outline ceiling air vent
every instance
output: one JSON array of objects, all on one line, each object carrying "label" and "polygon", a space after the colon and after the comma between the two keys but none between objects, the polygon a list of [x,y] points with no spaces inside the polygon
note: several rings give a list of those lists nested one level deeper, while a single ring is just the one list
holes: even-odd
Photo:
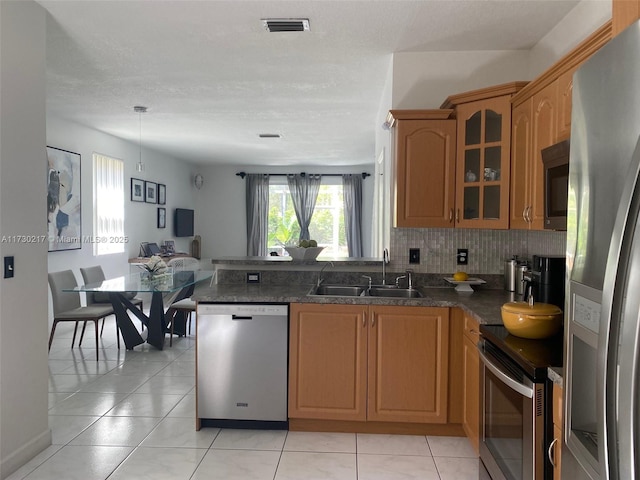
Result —
[{"label": "ceiling air vent", "polygon": [[260,139],[261,138],[281,138],[281,135],[276,133],[262,133],[258,135]]},{"label": "ceiling air vent", "polygon": [[286,32],[309,31],[309,20],[300,18],[286,18],[284,19],[262,19],[262,22],[265,29],[270,32]]}]

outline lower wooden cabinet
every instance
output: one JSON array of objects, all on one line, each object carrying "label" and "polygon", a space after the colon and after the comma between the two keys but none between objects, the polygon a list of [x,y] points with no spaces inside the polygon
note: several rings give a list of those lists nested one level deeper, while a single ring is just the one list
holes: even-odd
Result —
[{"label": "lower wooden cabinet", "polygon": [[464,318],[463,351],[463,380],[464,384],[463,397],[463,428],[477,454],[479,450],[479,417],[480,413],[479,356],[477,346],[479,338],[479,329],[478,322],[465,313]]},{"label": "lower wooden cabinet", "polygon": [[290,310],[289,413],[289,418],[420,423],[447,423],[447,407],[449,324],[449,308],[316,304],[291,304]]},{"label": "lower wooden cabinet", "polygon": [[554,435],[553,443],[550,447],[549,457],[553,459],[553,480],[561,480],[561,456],[563,437],[563,389],[558,384],[554,384],[553,389],[553,413]]}]

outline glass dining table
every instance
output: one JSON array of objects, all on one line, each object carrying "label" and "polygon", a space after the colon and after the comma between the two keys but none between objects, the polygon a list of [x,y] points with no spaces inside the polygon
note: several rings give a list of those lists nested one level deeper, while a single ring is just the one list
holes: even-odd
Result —
[{"label": "glass dining table", "polygon": [[[146,342],[161,350],[164,346],[164,340],[168,325],[165,313],[165,298],[168,304],[190,297],[193,293],[196,284],[212,277],[213,271],[185,271],[165,272],[159,275],[150,275],[146,272],[140,272],[109,279],[99,282],[79,286],[67,291],[94,292],[107,293],[113,307],[117,323],[123,338],[126,347],[129,351],[136,346]],[[130,301],[131,294],[150,293],[152,298],[148,316]],[[132,313],[147,327],[146,331],[140,332],[132,322],[127,310]]]}]

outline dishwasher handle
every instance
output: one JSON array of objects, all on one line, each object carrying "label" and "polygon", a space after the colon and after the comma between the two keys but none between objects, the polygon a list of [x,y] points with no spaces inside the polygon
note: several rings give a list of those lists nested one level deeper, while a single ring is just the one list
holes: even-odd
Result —
[{"label": "dishwasher handle", "polygon": [[253,320],[253,316],[246,316],[232,314],[232,320]]}]

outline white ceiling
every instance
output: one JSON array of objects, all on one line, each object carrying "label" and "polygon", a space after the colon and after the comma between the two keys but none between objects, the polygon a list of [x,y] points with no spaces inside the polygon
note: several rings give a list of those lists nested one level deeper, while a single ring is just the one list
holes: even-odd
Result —
[{"label": "white ceiling", "polygon": [[[256,165],[359,165],[373,162],[376,116],[393,52],[530,49],[576,5],[579,0],[469,0],[331,0],[93,1],[40,0],[50,14],[47,25],[47,108],[49,113],[137,143],[139,138],[139,118],[132,106],[143,105],[150,109],[142,118],[142,145],[191,162]],[[304,17],[310,20],[309,33],[267,33],[259,20],[266,18]],[[281,133],[282,139],[259,139],[259,133]]]}]

